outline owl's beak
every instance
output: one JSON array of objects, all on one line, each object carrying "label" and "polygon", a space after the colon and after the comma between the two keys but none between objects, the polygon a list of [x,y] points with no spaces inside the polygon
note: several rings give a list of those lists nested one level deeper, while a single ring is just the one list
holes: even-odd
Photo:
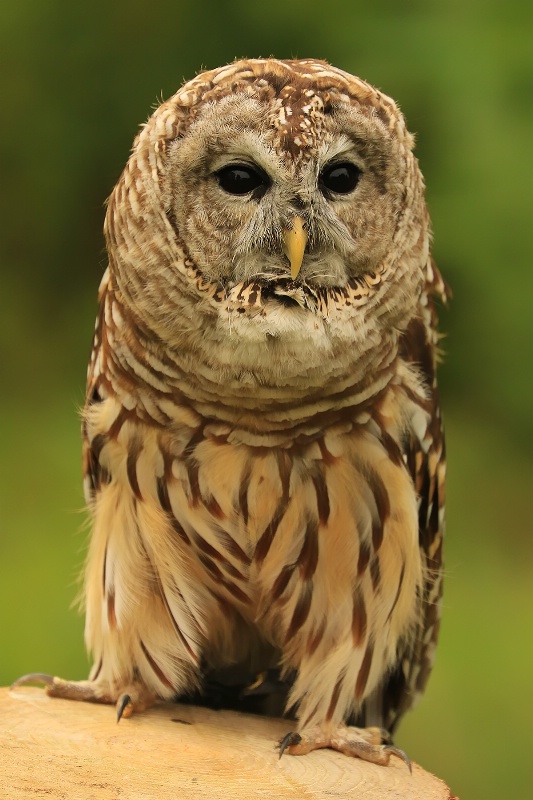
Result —
[{"label": "owl's beak", "polygon": [[307,240],[307,235],[304,228],[304,221],[300,216],[295,216],[292,221],[292,227],[283,231],[283,249],[285,254],[289,260],[291,268],[291,276],[294,281],[299,273],[302,263]]}]

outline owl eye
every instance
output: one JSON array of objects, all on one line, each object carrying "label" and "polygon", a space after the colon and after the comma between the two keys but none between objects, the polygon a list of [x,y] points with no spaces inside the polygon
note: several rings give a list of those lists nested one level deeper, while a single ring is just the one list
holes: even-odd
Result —
[{"label": "owl eye", "polygon": [[356,188],[362,171],[354,164],[349,162],[331,164],[323,169],[319,176],[319,187],[323,194],[327,195],[331,193],[338,194],[346,194],[350,193]]},{"label": "owl eye", "polygon": [[228,193],[234,195],[245,195],[255,191],[255,196],[262,196],[266,190],[269,184],[268,180],[265,174],[258,169],[246,164],[232,164],[221,169],[216,172],[216,177],[221,188]]}]

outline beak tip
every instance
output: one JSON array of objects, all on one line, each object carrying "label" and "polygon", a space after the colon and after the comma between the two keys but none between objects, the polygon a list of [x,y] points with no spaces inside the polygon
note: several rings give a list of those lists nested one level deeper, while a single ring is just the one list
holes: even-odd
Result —
[{"label": "beak tip", "polygon": [[300,271],[307,242],[307,236],[304,226],[304,221],[300,216],[295,216],[292,222],[292,227],[284,232],[283,238],[284,240],[284,251],[289,260],[291,268],[291,279],[295,280]]}]

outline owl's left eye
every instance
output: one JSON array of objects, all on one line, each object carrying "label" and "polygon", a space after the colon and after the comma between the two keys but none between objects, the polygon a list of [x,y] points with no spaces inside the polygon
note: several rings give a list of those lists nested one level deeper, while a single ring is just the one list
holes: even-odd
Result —
[{"label": "owl's left eye", "polygon": [[246,164],[233,164],[222,168],[216,172],[216,177],[221,188],[228,193],[234,195],[245,195],[255,191],[257,197],[264,194],[269,184],[268,180],[265,174],[258,169]]},{"label": "owl's left eye", "polygon": [[350,162],[342,162],[328,165],[322,171],[319,176],[319,186],[323,194],[327,195],[332,194],[349,194],[355,189],[359,181],[361,174],[361,170],[354,164]]}]

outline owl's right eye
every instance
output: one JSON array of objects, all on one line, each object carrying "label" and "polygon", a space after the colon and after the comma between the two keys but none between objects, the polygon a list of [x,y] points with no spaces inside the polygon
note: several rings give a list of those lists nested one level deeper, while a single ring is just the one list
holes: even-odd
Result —
[{"label": "owl's right eye", "polygon": [[265,174],[258,169],[246,164],[233,164],[222,168],[216,172],[216,177],[221,188],[228,193],[234,195],[244,195],[254,192],[256,197],[262,196],[268,187],[269,182]]}]

